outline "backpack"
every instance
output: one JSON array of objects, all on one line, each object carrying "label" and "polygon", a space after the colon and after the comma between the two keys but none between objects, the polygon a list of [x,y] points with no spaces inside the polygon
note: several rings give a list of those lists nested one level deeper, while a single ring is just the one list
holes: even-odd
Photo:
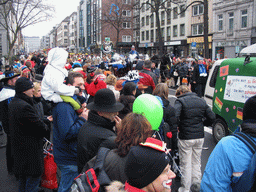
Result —
[{"label": "backpack", "polygon": [[96,158],[94,166],[83,173],[77,176],[74,180],[72,185],[71,186],[70,192],[104,192],[105,190],[105,186],[109,185],[111,181],[104,169],[104,164],[105,158],[110,150],[106,148],[102,147],[101,147],[98,152]]},{"label": "backpack", "polygon": [[232,190],[234,192],[239,192],[243,191],[244,192],[248,192],[253,190],[253,186],[255,181],[255,177],[256,161],[256,142],[248,135],[241,132],[239,133],[234,134],[234,136],[238,138],[242,141],[249,147],[253,154],[251,161],[247,170],[244,171],[244,172],[238,181],[239,182],[233,183],[231,184]]}]

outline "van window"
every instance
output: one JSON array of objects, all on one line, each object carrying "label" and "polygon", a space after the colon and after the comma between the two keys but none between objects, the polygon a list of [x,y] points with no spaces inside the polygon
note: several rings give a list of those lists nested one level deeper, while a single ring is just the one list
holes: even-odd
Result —
[{"label": "van window", "polygon": [[211,79],[209,84],[211,88],[212,86],[214,88],[216,84],[216,81],[219,69],[220,66],[216,66],[214,69],[214,71],[213,71]]}]

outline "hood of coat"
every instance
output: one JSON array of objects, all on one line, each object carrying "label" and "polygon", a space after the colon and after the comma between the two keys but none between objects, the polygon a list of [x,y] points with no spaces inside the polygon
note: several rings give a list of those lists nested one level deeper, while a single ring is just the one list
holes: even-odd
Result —
[{"label": "hood of coat", "polygon": [[63,67],[65,66],[68,56],[68,52],[61,48],[57,48],[59,47],[55,48],[54,48],[49,51],[48,56],[48,60],[49,64],[55,67],[65,68]]},{"label": "hood of coat", "polygon": [[48,70],[51,71],[52,71],[54,67],[56,69],[63,73],[66,78],[68,74],[68,72],[64,67],[67,61],[68,56],[68,52],[61,48],[58,48],[58,47],[50,50],[48,54],[48,60],[49,64],[46,67],[44,73],[46,74]]}]

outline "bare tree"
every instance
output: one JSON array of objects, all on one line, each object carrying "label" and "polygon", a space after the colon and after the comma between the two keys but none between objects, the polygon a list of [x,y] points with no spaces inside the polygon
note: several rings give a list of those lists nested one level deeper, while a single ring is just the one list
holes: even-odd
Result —
[{"label": "bare tree", "polygon": [[130,17],[124,17],[123,15],[123,11],[130,10],[131,10],[132,13],[132,7],[131,5],[123,4],[123,1],[121,0],[114,0],[114,2],[110,2],[109,0],[102,10],[102,17],[101,21],[102,25],[102,28],[112,26],[116,31],[116,47],[117,45],[119,40],[120,32],[124,30],[125,29],[123,25],[124,22],[130,23],[131,26],[132,24],[132,18]]},{"label": "bare tree", "polygon": [[0,3],[0,25],[5,29],[7,33],[8,49],[9,49],[8,54],[8,60],[10,59],[13,54],[13,49],[16,42],[22,30],[23,29],[27,27],[41,22],[46,21],[52,17],[54,11],[54,7],[51,6],[44,3],[43,4],[43,0],[4,0],[4,2]]}]

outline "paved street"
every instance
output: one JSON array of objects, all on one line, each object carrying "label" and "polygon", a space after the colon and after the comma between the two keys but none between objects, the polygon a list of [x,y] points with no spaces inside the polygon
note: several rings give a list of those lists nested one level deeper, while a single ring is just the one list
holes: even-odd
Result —
[{"label": "paved street", "polygon": [[[14,177],[15,176],[12,176],[8,175],[6,167],[5,152],[6,149],[1,147],[0,152],[0,192],[11,192],[18,191],[18,183]],[[214,141],[213,141],[211,128],[205,127],[205,139],[204,148],[202,154],[202,174],[204,170],[209,156],[215,145]],[[176,99],[174,95],[175,95],[175,90],[170,89],[169,94],[170,92],[169,99],[172,105],[174,105],[175,99]],[[2,136],[0,136],[0,142],[6,142],[6,136],[4,135]],[[179,185],[179,183],[175,183],[174,185],[176,186],[174,190],[172,191],[176,191],[176,189]]]}]

